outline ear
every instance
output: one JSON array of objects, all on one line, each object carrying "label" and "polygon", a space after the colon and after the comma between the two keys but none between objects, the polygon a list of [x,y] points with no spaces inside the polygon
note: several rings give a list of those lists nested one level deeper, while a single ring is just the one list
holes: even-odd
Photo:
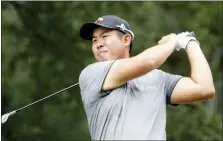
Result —
[{"label": "ear", "polygon": [[123,37],[125,46],[130,46],[131,40],[131,35],[129,34],[125,34]]}]

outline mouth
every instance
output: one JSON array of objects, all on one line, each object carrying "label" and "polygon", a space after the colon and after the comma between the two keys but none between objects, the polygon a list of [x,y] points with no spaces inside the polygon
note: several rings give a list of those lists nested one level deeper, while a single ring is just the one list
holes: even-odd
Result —
[{"label": "mouth", "polygon": [[101,56],[108,52],[109,51],[100,51],[98,54],[98,56]]}]

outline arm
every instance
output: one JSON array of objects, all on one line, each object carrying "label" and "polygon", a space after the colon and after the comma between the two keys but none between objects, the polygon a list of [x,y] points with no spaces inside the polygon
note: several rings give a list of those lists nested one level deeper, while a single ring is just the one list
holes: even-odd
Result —
[{"label": "arm", "polygon": [[215,90],[211,71],[207,61],[199,45],[194,41],[190,41],[187,46],[187,51],[186,49],[187,54],[191,67],[191,76],[189,77],[184,77],[180,80],[179,81],[173,91],[171,98],[171,103],[174,104],[189,103],[197,101],[207,100],[215,95]]},{"label": "arm", "polygon": [[176,44],[177,46],[177,39],[173,39],[163,44],[152,47],[146,50],[138,55],[134,57],[122,59],[115,61],[107,75],[102,88],[104,90],[109,90],[120,86],[132,79],[136,78],[145,74],[157,68],[164,63],[166,59],[170,56],[175,49]]}]

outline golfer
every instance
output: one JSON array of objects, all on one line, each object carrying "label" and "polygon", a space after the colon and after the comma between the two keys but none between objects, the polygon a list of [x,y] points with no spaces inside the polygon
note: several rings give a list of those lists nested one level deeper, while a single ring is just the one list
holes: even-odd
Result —
[{"label": "golfer", "polygon": [[[92,49],[96,62],[87,66],[82,71],[79,78],[79,83],[83,104],[86,112],[90,133],[92,140],[166,140],[166,110],[167,104],[174,106],[200,101],[211,99],[215,94],[215,90],[212,75],[207,61],[200,47],[200,43],[187,32],[183,32],[177,35],[173,33],[163,37],[156,45],[147,49],[135,56],[130,57],[130,53],[133,46],[132,44],[135,37],[133,31],[131,31],[130,26],[125,20],[117,16],[111,15],[107,15],[98,18],[95,22],[85,23],[80,30],[80,36],[84,39],[92,41]],[[188,57],[191,69],[191,76],[183,76],[169,73],[158,69],[175,50],[184,50]]]}]

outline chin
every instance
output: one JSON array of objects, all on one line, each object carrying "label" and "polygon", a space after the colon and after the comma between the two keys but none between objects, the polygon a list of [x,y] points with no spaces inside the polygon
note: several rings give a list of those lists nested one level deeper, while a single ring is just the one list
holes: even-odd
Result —
[{"label": "chin", "polygon": [[100,62],[105,61],[114,60],[110,58],[97,58],[96,61]]}]

